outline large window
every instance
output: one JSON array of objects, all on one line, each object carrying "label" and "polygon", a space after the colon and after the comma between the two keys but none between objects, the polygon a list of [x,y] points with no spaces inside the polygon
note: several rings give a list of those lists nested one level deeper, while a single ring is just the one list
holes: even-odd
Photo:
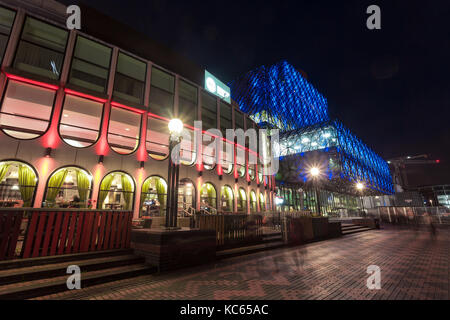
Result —
[{"label": "large window", "polygon": [[226,129],[233,129],[232,122],[232,111],[231,106],[221,101],[220,104],[220,127],[223,135],[226,136]]},{"label": "large window", "polygon": [[147,129],[146,140],[146,147],[147,151],[152,158],[157,160],[161,160],[165,159],[168,155],[169,151],[169,137],[168,122],[163,120],[151,117],[148,117]]},{"label": "large window", "polygon": [[63,140],[70,145],[76,147],[86,147],[95,143],[98,139],[99,133],[103,110],[103,104],[101,103],[75,96],[70,95],[66,95],[63,107],[59,131]]},{"label": "large window", "polygon": [[210,170],[214,169],[216,162],[217,140],[217,139],[219,139],[209,135],[204,134],[202,140],[202,158],[203,164],[205,169]]},{"label": "large window", "polygon": [[[195,135],[193,130],[185,128],[183,134],[186,138],[181,140],[181,146],[180,159],[182,164],[185,165],[191,165],[195,162],[196,158],[196,135]],[[188,135],[190,136],[190,139],[186,139]]]},{"label": "large window", "polygon": [[132,210],[133,208],[134,195],[135,187],[133,179],[128,174],[121,172],[112,172],[104,177],[101,183],[100,188],[97,205],[99,209],[118,210]]},{"label": "large window", "polygon": [[261,196],[259,198],[260,202],[260,211],[262,212],[266,211],[266,207],[264,194],[262,193],[258,194]]},{"label": "large window", "polygon": [[235,111],[235,129],[240,129],[245,130],[244,127],[244,116],[241,112],[237,111]]},{"label": "large window", "polygon": [[201,118],[202,122],[203,130],[214,129],[212,128],[217,128],[217,99],[209,94],[205,92],[202,91],[202,111]]},{"label": "large window", "polygon": [[237,205],[237,211],[241,213],[247,213],[247,196],[245,191],[243,188],[239,188],[238,192]]},{"label": "large window", "polygon": [[241,147],[237,145],[236,146],[236,169],[238,173],[239,177],[244,177],[246,172],[246,160],[245,162],[246,157],[245,157],[247,152]]},{"label": "large window", "polygon": [[203,184],[200,191],[200,195],[201,209],[211,213],[217,208],[216,197],[217,199],[217,193],[215,187],[210,183],[207,183]]},{"label": "large window", "polygon": [[234,202],[233,191],[230,186],[224,185],[221,189],[221,211],[224,212],[233,212],[234,208]]},{"label": "large window", "polygon": [[222,163],[222,168],[224,173],[231,174],[233,170],[234,158],[234,145],[225,141],[223,142]]},{"label": "large window", "polygon": [[167,191],[167,185],[166,181],[162,178],[157,176],[153,176],[146,179],[142,186],[140,214],[146,216],[164,216],[166,211]]},{"label": "large window", "polygon": [[9,10],[5,8],[0,7],[0,63],[1,65],[2,61],[7,45],[9,38],[9,37],[14,20],[15,16],[15,12],[11,10]]},{"label": "large window", "polygon": [[250,195],[250,212],[253,213],[257,212],[257,198],[256,194],[254,190],[251,190]]},{"label": "large window", "polygon": [[112,49],[108,47],[78,35],[75,47],[69,79],[69,83],[101,93],[105,92],[107,87]]},{"label": "large window", "polygon": [[68,32],[65,30],[27,16],[22,32],[14,62],[14,67],[20,70],[27,72],[44,76],[53,79],[59,79],[61,72],[64,59],[64,54],[68,36]]},{"label": "large window", "polygon": [[174,91],[175,77],[153,66],[151,76],[150,105],[150,112],[167,118],[172,118],[173,116]]},{"label": "large window", "polygon": [[112,149],[118,153],[123,154],[129,154],[133,152],[137,149],[139,142],[141,123],[141,114],[132,111],[117,107],[112,107],[111,110],[108,133],[108,141]]},{"label": "large window", "polygon": [[131,57],[120,52],[118,56],[114,87],[114,96],[127,101],[139,104],[144,104],[144,96],[146,72],[146,64],[139,60]]},{"label": "large window", "polygon": [[16,161],[2,161],[0,164],[0,207],[31,207],[34,196],[37,183],[37,178],[34,170],[28,165],[22,162]]},{"label": "large window", "polygon": [[181,79],[179,82],[179,97],[178,116],[183,122],[185,124],[192,126],[194,125],[194,122],[197,118],[197,89],[195,86],[191,85]]},{"label": "large window", "polygon": [[52,174],[49,179],[47,185],[45,200],[45,206],[48,207],[71,208],[87,208],[91,205],[89,198],[91,193],[92,183],[92,176],[86,171],[77,167],[65,167],[60,169],[59,169]]},{"label": "large window", "polygon": [[0,124],[1,128],[6,134],[19,139],[30,139],[35,138],[41,135],[47,130],[51,116],[56,91],[16,81],[9,80],[1,108],[0,117]]}]

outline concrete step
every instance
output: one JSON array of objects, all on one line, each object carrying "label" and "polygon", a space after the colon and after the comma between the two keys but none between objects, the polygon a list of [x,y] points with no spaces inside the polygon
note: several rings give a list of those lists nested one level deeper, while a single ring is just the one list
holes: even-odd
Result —
[{"label": "concrete step", "polygon": [[361,232],[373,230],[373,229],[367,227],[361,226],[357,226],[355,227],[344,229],[343,227],[342,232],[343,235],[348,235]]},{"label": "concrete step", "polygon": [[263,237],[263,241],[266,242],[271,242],[282,241],[282,236],[281,231],[280,233],[264,234]]},{"label": "concrete step", "polygon": [[[28,299],[69,290],[66,283],[69,275],[67,275],[34,280],[8,284],[0,286],[0,300],[19,299]],[[156,268],[148,266],[142,263],[138,263],[136,264],[85,272],[81,272],[81,287],[84,288],[99,284],[123,279],[156,272]]]},{"label": "concrete step", "polygon": [[67,267],[71,265],[75,265],[79,266],[82,273],[97,270],[123,266],[132,265],[145,262],[145,259],[131,254],[127,254],[123,255],[117,255],[87,259],[75,260],[36,266],[10,269],[0,271],[0,285],[34,280],[65,275],[67,274]]},{"label": "concrete step", "polygon": [[111,250],[99,251],[82,253],[59,255],[55,256],[32,258],[24,259],[20,259],[0,261],[0,270],[13,269],[29,267],[56,263],[60,263],[64,262],[78,260],[76,261],[95,258],[116,256],[120,255],[133,254],[133,249],[114,249],[116,250]]},{"label": "concrete step", "polygon": [[221,259],[226,258],[254,253],[262,251],[267,250],[283,247],[285,245],[283,241],[267,241],[269,242],[264,242],[260,244],[237,248],[224,250],[216,252],[216,254],[217,258]]}]

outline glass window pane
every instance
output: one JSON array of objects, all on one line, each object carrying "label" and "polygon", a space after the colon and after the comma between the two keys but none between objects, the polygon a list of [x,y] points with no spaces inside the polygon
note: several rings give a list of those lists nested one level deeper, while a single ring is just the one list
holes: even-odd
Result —
[{"label": "glass window pane", "polygon": [[179,85],[179,98],[178,117],[186,124],[193,126],[194,122],[197,118],[197,88],[189,84],[184,81],[180,80]]},{"label": "glass window pane", "polygon": [[122,53],[119,53],[118,57],[117,68],[117,72],[129,77],[140,81],[145,83],[146,71],[146,64],[139,60]]},{"label": "glass window pane", "polygon": [[202,92],[202,121],[203,129],[206,130],[213,128],[217,128],[217,99],[203,91]]},{"label": "glass window pane", "polygon": [[15,16],[15,12],[11,10],[9,10],[5,8],[0,7],[0,64],[1,64],[8,41],[12,25],[14,21]]},{"label": "glass window pane", "polygon": [[108,79],[110,62],[112,49],[78,35],[69,78],[69,83],[99,92],[105,93]]},{"label": "glass window pane", "polygon": [[152,69],[151,80],[151,85],[158,88],[162,89],[170,93],[174,93],[174,81],[175,77],[174,76],[163,71],[157,68],[153,67]]},{"label": "glass window pane", "polygon": [[35,138],[41,135],[47,130],[52,111],[55,95],[55,91],[11,80],[7,86],[6,93],[2,105],[0,115],[0,124],[3,131],[12,136],[19,139],[30,139]]},{"label": "glass window pane", "polygon": [[239,128],[244,130],[244,117],[242,113],[236,111],[235,114],[235,125],[236,129],[240,129]]},{"label": "glass window pane", "polygon": [[133,206],[134,198],[134,189],[135,187],[133,179],[128,174],[120,172],[113,172],[104,177],[101,183],[99,192],[97,205],[99,209],[116,210],[132,210]]},{"label": "glass window pane", "polygon": [[[189,129],[184,129],[183,136],[185,137],[181,142],[181,150],[180,155],[181,159],[180,159],[182,164],[186,165],[190,165],[194,163],[196,158],[196,152],[195,147],[196,147],[194,131]],[[191,139],[185,139],[189,134],[190,138]]]},{"label": "glass window pane", "polygon": [[232,113],[231,106],[222,102],[220,104],[220,124],[221,130],[224,135],[226,134],[226,129],[233,129],[232,124]]},{"label": "glass window pane", "polygon": [[144,96],[145,84],[146,64],[143,62],[121,53],[119,53],[116,76],[115,75],[114,96],[134,103],[143,104]]},{"label": "glass window pane", "polygon": [[146,146],[148,152],[151,157],[157,160],[162,160],[166,158],[169,152],[169,135],[168,124],[166,121],[150,117],[148,119],[147,129]]},{"label": "glass window pane", "polygon": [[223,142],[222,164],[222,166],[223,172],[228,174],[232,173],[234,161],[233,162],[234,154],[234,149],[233,144],[227,142]]},{"label": "glass window pane", "polygon": [[204,183],[200,191],[200,197],[201,209],[211,213],[215,211],[210,209],[213,208],[213,209],[217,208],[217,205],[216,200],[217,194],[215,187],[210,183]]},{"label": "glass window pane", "polygon": [[142,186],[141,200],[142,206],[141,205],[140,215],[149,216],[165,216],[166,209],[167,193],[167,182],[163,179],[156,176],[152,176],[145,180]]},{"label": "glass window pane", "polygon": [[2,207],[32,207],[37,181],[37,178],[34,170],[28,165],[22,162],[16,161],[4,161],[0,163],[0,172],[2,173],[0,179],[0,201]]},{"label": "glass window pane", "polygon": [[137,149],[139,142],[141,119],[141,115],[131,111],[116,107],[112,107],[109,125],[108,136],[108,142],[113,150],[121,154],[130,154]]},{"label": "glass window pane", "polygon": [[103,110],[103,104],[98,102],[70,95],[66,95],[62,112],[62,115],[60,123],[60,135],[66,143],[75,147],[86,147],[95,143],[98,137]]},{"label": "glass window pane", "polygon": [[67,31],[35,19],[28,17],[26,19],[14,62],[13,66],[18,69],[35,74],[39,74],[52,79],[59,79],[63,63],[65,47],[67,42],[68,33]]}]

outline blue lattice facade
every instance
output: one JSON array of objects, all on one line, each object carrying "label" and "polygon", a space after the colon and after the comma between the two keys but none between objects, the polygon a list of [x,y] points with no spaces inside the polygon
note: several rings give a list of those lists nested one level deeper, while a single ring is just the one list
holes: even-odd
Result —
[{"label": "blue lattice facade", "polygon": [[230,84],[232,97],[239,105],[242,110],[247,113],[261,126],[281,129],[279,155],[282,163],[280,172],[277,176],[277,180],[281,183],[306,183],[307,167],[312,157],[321,163],[327,181],[323,184],[336,191],[348,193],[355,193],[354,186],[355,182],[362,182],[370,193],[377,193],[390,194],[394,193],[391,174],[387,162],[378,155],[358,138],[343,124],[337,120],[329,118],[327,100],[289,63],[284,61],[271,66],[262,66],[238,79]]}]

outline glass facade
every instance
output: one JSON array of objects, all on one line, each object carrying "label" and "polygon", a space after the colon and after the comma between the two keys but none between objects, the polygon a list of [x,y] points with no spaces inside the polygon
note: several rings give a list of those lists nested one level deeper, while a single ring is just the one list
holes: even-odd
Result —
[{"label": "glass facade", "polygon": [[174,115],[173,111],[174,103],[175,81],[175,77],[174,76],[155,67],[152,68],[151,78],[150,101],[149,108],[150,112],[159,116],[165,117],[171,119]]},{"label": "glass facade", "polygon": [[213,128],[217,128],[217,99],[209,94],[203,91],[202,92],[202,111],[201,116],[203,128],[203,130],[207,130]]},{"label": "glass facade", "polygon": [[18,46],[13,66],[17,69],[33,74],[44,76],[51,79],[59,79],[61,72],[64,59],[64,55],[68,37],[68,31],[59,28],[30,17],[26,17],[26,19]]},{"label": "glass facade", "polygon": [[161,160],[165,159],[168,155],[169,151],[169,138],[170,136],[168,128],[168,124],[166,121],[149,116],[148,119],[147,127],[146,144],[146,148],[149,154],[152,158],[157,160]]},{"label": "glass facade", "polygon": [[226,137],[226,129],[231,129],[233,128],[232,121],[232,110],[231,105],[225,103],[221,101],[220,104],[220,130],[221,130],[224,137]]},{"label": "glass facade", "polygon": [[141,114],[128,110],[112,106],[109,124],[108,135],[108,142],[113,150],[120,154],[129,154],[135,151],[138,146],[139,142],[141,123]]},{"label": "glass facade", "polygon": [[78,36],[76,41],[69,78],[69,83],[100,93],[105,93],[108,81],[112,50],[111,48],[81,36]]},{"label": "glass facade", "polygon": [[100,185],[100,187],[97,204],[99,209],[120,210],[132,210],[133,206],[134,198],[134,189],[135,187],[134,182],[131,176],[125,173],[119,171],[110,173],[104,177]]},{"label": "glass facade", "polygon": [[178,112],[178,116],[182,121],[185,124],[192,126],[194,125],[194,122],[197,118],[197,103],[198,99],[197,93],[197,89],[195,86],[191,85],[181,79],[179,82],[179,99]]},{"label": "glass facade", "polygon": [[2,161],[0,164],[0,207],[31,207],[37,184],[37,177],[35,172],[28,164],[18,161]]}]

